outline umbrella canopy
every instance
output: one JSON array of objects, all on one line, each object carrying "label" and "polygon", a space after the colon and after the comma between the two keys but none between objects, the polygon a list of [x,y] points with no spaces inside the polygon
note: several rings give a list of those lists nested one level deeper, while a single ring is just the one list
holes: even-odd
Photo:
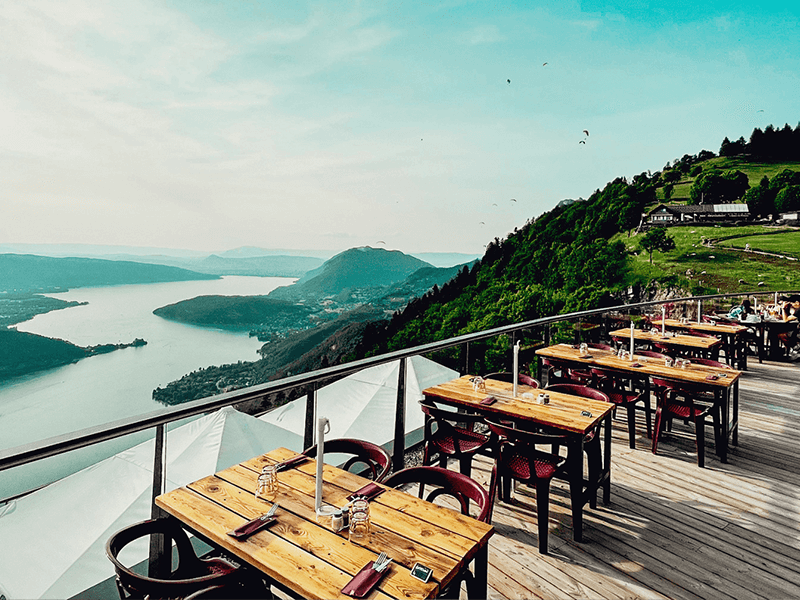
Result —
[{"label": "umbrella canopy", "polygon": [[[10,600],[17,598],[67,598],[113,576],[114,570],[104,551],[106,540],[124,526],[150,518],[154,440],[150,440],[100,462],[0,508],[0,591]],[[166,448],[166,492],[287,443],[302,444],[287,433],[257,419],[227,407],[168,432]],[[147,547],[142,543],[125,560],[137,562],[147,559]]]},{"label": "umbrella canopy", "polygon": [[[325,438],[347,437],[365,440],[384,446],[394,439],[394,421],[399,371],[399,360],[359,371],[317,391],[317,416],[329,418],[331,427]],[[417,403],[423,397],[422,392],[425,388],[454,379],[459,376],[457,372],[420,356],[414,356],[406,360],[406,410],[405,417],[406,435],[424,426],[424,416]],[[299,399],[273,410],[259,418],[298,436],[301,443],[304,430],[306,405],[305,399]],[[301,446],[286,446],[297,451],[303,450]]]}]

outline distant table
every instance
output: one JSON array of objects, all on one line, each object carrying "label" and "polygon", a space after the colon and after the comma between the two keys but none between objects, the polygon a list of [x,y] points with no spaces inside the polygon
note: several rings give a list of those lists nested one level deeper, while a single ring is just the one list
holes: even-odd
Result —
[{"label": "distant table", "polygon": [[[587,502],[594,503],[599,487],[603,487],[603,502],[608,504],[610,500],[611,454],[611,415],[614,408],[613,404],[572,395],[550,392],[550,404],[544,405],[537,404],[534,399],[525,399],[520,395],[528,392],[536,396],[540,390],[522,385],[518,386],[518,397],[512,397],[513,384],[490,379],[486,379],[486,390],[474,391],[469,375],[425,389],[422,394],[439,402],[502,418],[523,421],[554,429],[568,436],[567,468],[575,541],[582,542],[582,509]],[[603,466],[596,481],[585,480],[583,472],[584,437],[602,422],[604,420]],[[498,400],[490,405],[479,404],[489,394]],[[589,416],[583,415],[582,411],[589,411]]]},{"label": "distant table", "polygon": [[[720,347],[724,343],[720,339],[713,337],[703,337],[688,335],[674,335],[662,336],[660,331],[656,334],[648,330],[634,329],[634,340],[639,341],[662,344],[681,351],[701,351],[705,355],[709,355]],[[630,339],[631,329],[621,329],[610,332],[611,337],[624,342]]]},{"label": "distant table", "polygon": [[[488,541],[494,531],[492,526],[398,490],[389,489],[370,502],[372,529],[369,540],[362,545],[350,543],[346,532],[338,533],[317,522],[314,507],[316,461],[311,459],[279,474],[277,523],[240,542],[226,533],[266,512],[272,503],[254,498],[257,478],[262,466],[292,457],[296,454],[283,447],[157,497],[156,504],[213,545],[222,548],[263,573],[281,586],[304,598],[349,598],[340,591],[365,565],[384,550],[394,560],[388,571],[369,598],[432,598],[474,559],[476,579],[485,597],[487,587]],[[323,501],[339,507],[347,503],[347,496],[370,481],[329,465],[324,465]],[[412,577],[409,572],[417,561],[433,569],[432,579],[426,584]]]},{"label": "distant table", "polygon": [[[741,371],[730,369],[723,369],[696,364],[692,364],[684,368],[665,366],[663,361],[636,355],[634,361],[621,359],[611,351],[591,348],[589,356],[581,356],[579,349],[567,344],[559,344],[537,350],[537,355],[555,361],[575,365],[602,367],[628,373],[635,377],[644,377],[647,382],[653,377],[683,383],[706,389],[713,393],[722,410],[722,442],[717,449],[721,462],[726,463],[729,444],[738,445],[739,405],[738,389]],[[712,381],[706,378],[715,374],[718,378]],[[641,365],[634,368],[634,364]]]},{"label": "distant table", "polygon": [[[667,319],[663,322],[668,329],[694,330],[705,333],[722,336],[725,343],[726,362],[730,365],[746,370],[747,354],[744,339],[748,326],[704,322],[698,323],[689,321],[685,322],[675,319]],[[651,320],[653,327],[661,328],[661,319]],[[761,360],[761,348],[759,348],[759,360]]]}]

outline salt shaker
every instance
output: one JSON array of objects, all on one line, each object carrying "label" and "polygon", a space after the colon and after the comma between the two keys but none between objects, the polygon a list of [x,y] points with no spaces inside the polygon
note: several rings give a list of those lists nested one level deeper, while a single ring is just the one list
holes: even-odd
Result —
[{"label": "salt shaker", "polygon": [[343,529],[343,514],[342,510],[336,510],[333,514],[331,520],[331,527],[334,532],[337,532]]}]

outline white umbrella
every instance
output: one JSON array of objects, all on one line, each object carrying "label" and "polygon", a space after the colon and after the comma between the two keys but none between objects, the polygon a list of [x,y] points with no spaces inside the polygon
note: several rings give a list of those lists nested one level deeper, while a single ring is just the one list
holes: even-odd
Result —
[{"label": "white umbrella", "polygon": [[[122,527],[150,517],[154,441],[150,440],[100,462],[0,508],[0,592],[10,600],[17,598],[67,598],[113,576],[113,568],[104,551],[106,540]],[[302,443],[262,421],[227,407],[170,431],[167,437],[166,492],[289,442]],[[142,544],[125,558],[136,563],[147,558],[147,547]]]},{"label": "white umbrella", "polygon": [[[399,369],[399,360],[359,371],[317,391],[317,415],[330,419],[330,432],[325,438],[348,437],[370,441],[379,445],[384,445],[393,440]],[[422,428],[425,419],[417,402],[423,398],[422,389],[459,377],[457,372],[420,356],[414,356],[406,360],[406,401],[405,426],[406,434]],[[303,397],[276,409],[258,418],[302,437],[305,423],[306,401]],[[290,447],[300,451],[302,447]]]}]

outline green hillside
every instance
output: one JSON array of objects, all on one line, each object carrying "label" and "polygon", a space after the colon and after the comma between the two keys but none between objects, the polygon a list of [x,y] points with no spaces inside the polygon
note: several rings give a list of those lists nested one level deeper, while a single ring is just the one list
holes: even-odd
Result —
[{"label": "green hillside", "polygon": [[245,331],[258,328],[267,323],[288,323],[293,325],[308,318],[312,310],[286,301],[273,299],[266,296],[200,296],[155,309],[153,313],[160,317],[188,324],[238,331]]}]

